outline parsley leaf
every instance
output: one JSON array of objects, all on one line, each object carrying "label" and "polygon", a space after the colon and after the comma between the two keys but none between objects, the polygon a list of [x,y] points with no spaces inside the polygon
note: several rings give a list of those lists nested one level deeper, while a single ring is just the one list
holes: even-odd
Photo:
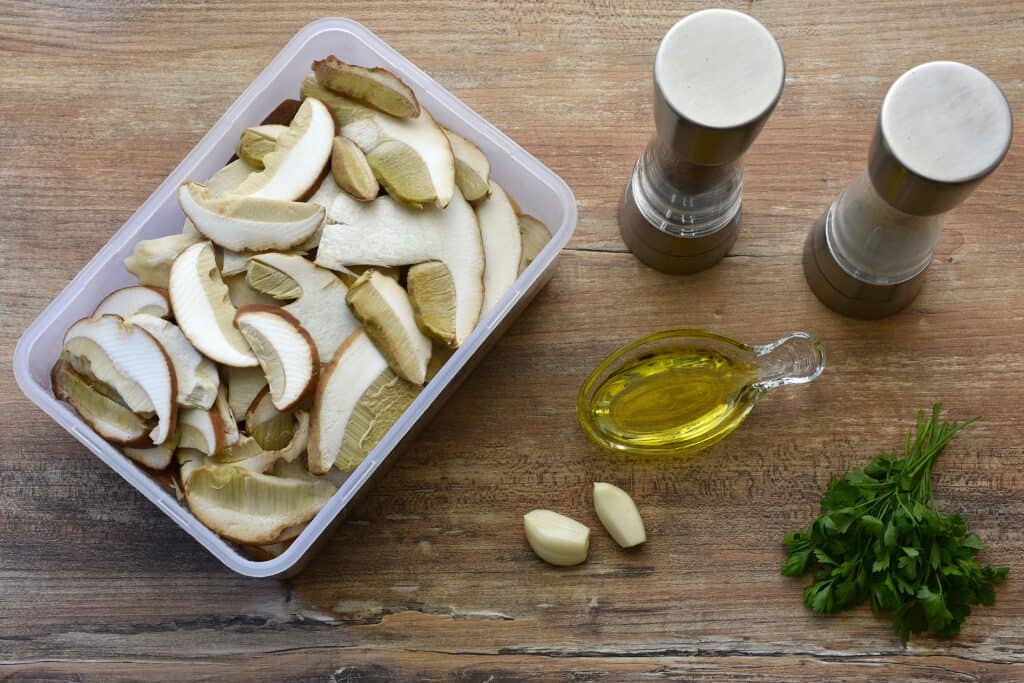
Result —
[{"label": "parsley leaf", "polygon": [[965,521],[958,515],[943,515],[937,510],[932,496],[931,475],[935,460],[957,432],[970,424],[940,421],[941,404],[935,404],[929,420],[919,412],[915,431],[907,433],[903,457],[883,452],[862,469],[853,469],[840,478],[833,478],[821,502],[821,514],[807,529],[786,534],[783,541],[788,555],[780,573],[796,578],[812,570],[815,579],[804,590],[804,604],[816,613],[836,613],[870,600],[873,610],[890,613],[894,630],[905,646],[911,635],[927,631],[939,636],[955,636],[974,605],[993,605],[996,585],[1004,581],[1009,568],[978,565],[974,555],[985,547],[975,534],[967,533]]}]

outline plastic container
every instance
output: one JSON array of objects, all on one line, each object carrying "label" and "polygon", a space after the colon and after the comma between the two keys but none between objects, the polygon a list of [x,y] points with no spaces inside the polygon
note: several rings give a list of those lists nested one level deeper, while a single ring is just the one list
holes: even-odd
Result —
[{"label": "plastic container", "polygon": [[[549,280],[555,258],[574,233],[577,215],[575,197],[563,180],[362,25],[342,17],[315,21],[298,32],[168,177],[23,334],[15,350],[13,366],[17,382],[26,395],[72,435],[131,484],[233,571],[251,577],[279,577],[298,573],[361,495],[383,474],[399,452],[429,420],[480,359]],[[174,495],[92,431],[68,405],[56,399],[50,389],[49,371],[58,358],[64,333],[73,322],[90,314],[105,294],[136,281],[121,265],[138,241],[180,232],[183,219],[176,197],[178,186],[188,178],[207,178],[230,159],[242,129],[257,124],[284,99],[297,97],[299,85],[315,60],[330,54],[357,64],[386,67],[405,81],[438,121],[476,143],[489,158],[493,177],[518,201],[524,211],[543,221],[552,232],[552,239],[501,300],[479,323],[475,330],[376,447],[282,555],[267,561],[252,560],[200,523]]]}]

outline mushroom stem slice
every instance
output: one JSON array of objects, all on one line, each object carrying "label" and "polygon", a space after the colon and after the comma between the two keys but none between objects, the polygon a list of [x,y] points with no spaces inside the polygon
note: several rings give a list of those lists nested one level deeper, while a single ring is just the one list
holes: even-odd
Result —
[{"label": "mushroom stem slice", "polygon": [[325,474],[335,465],[346,471],[353,471],[385,434],[417,395],[419,388],[395,375],[389,368],[386,360],[362,329],[351,335],[339,348],[333,359],[323,370],[313,402],[310,437],[307,456],[309,471],[315,474]]},{"label": "mushroom stem slice", "polygon": [[144,444],[148,442],[149,424],[124,405],[96,390],[85,377],[75,372],[66,361],[58,361],[51,373],[51,381],[53,393],[57,398],[68,402],[85,422],[103,438],[115,444]]},{"label": "mushroom stem slice", "polygon": [[93,317],[98,317],[104,315],[117,315],[126,319],[138,313],[147,314],[161,318],[170,316],[170,305],[166,289],[144,285],[137,285],[123,288],[116,290],[103,299],[93,313]]},{"label": "mushroom stem slice", "polygon": [[348,291],[347,300],[356,317],[362,324],[367,334],[387,360],[390,367],[397,375],[417,385],[424,383],[431,352],[431,342],[417,327],[412,305],[406,292],[396,281],[371,269],[359,277]]},{"label": "mushroom stem slice", "polygon": [[337,489],[327,480],[309,482],[282,478],[250,471],[234,465],[203,465],[192,471],[185,486],[185,499],[194,515],[212,530],[230,540],[242,543],[261,544],[273,542],[285,528],[305,523],[315,516]]},{"label": "mushroom stem slice", "polygon": [[65,352],[73,354],[76,340],[83,340],[87,345],[97,347],[110,364],[109,371],[140,387],[157,418],[157,424],[149,434],[153,444],[160,445],[173,433],[177,413],[176,394],[176,377],[171,363],[159,342],[140,327],[127,323],[118,316],[105,315],[98,318],[83,319],[74,324],[65,335]]},{"label": "mushroom stem slice", "polygon": [[202,241],[202,236],[197,233],[187,233],[140,241],[135,246],[132,253],[124,262],[126,270],[136,276],[142,285],[168,288],[171,267],[178,255],[190,246]]},{"label": "mushroom stem slice", "polygon": [[242,335],[234,326],[235,308],[231,302],[228,289],[222,280],[216,264],[213,248],[209,242],[202,242],[188,248],[177,257],[171,270],[169,292],[173,310],[178,325],[194,347],[209,358],[221,364],[238,367],[248,367],[257,365],[258,361]]},{"label": "mushroom stem slice", "polygon": [[188,181],[179,188],[179,201],[183,210],[200,233],[221,247],[235,251],[253,251],[286,250],[301,244],[316,232],[323,220],[325,213],[323,207],[307,203],[248,197],[230,194],[215,198],[206,186]]},{"label": "mushroom stem slice", "polygon": [[292,315],[280,308],[256,305],[240,307],[235,318],[236,325],[251,347],[266,375],[272,400],[277,409],[284,412],[291,410],[315,387],[319,366],[319,361],[316,346],[309,334]]},{"label": "mushroom stem slice", "polygon": [[324,87],[340,95],[345,96],[390,115],[402,118],[416,118],[420,113],[420,107],[414,92],[392,72],[378,67],[370,68],[348,64],[331,55],[323,60],[315,61],[312,68],[318,82]]}]

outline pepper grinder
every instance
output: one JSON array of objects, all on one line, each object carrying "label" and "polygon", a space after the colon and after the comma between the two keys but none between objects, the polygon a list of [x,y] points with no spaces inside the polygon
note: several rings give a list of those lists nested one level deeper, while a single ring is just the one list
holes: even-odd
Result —
[{"label": "pepper grinder", "polygon": [[739,233],[742,196],[743,157],[776,105],[783,89],[785,70],[782,51],[771,33],[753,17],[732,10],[710,9],[690,14],[672,27],[660,43],[654,62],[654,112],[656,135],[639,158],[620,204],[619,223],[622,239],[638,259],[652,267],[668,273],[693,273],[715,265],[728,251]]},{"label": "pepper grinder", "polygon": [[959,62],[939,61],[923,64],[906,72],[892,84],[884,99],[869,151],[867,169],[839,194],[811,230],[805,244],[803,259],[805,274],[812,291],[825,304],[839,313],[855,318],[874,319],[894,314],[910,304],[921,290],[943,222],[944,214],[962,202],[1000,163],[1009,149],[1012,132],[1010,107],[998,86],[981,71]]}]

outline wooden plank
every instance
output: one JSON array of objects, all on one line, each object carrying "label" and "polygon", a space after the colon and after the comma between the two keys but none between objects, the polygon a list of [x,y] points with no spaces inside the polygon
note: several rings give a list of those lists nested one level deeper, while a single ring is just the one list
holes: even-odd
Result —
[{"label": "wooden plank", "polygon": [[[948,219],[925,292],[909,311],[881,323],[845,320],[821,306],[804,284],[800,263],[802,237],[836,191],[861,170],[878,104],[890,81],[915,63],[941,57],[969,61],[999,81],[1016,112],[1024,105],[1024,6],[1019,2],[983,2],[729,3],[762,19],[779,38],[787,58],[787,86],[780,105],[747,159],[744,230],[730,257],[708,272],[680,279],[654,273],[625,253],[615,225],[615,203],[650,130],[650,63],[659,38],[674,21],[700,3],[347,2],[342,11],[362,21],[567,179],[580,201],[580,224],[555,278],[306,571],[289,582],[253,581],[232,575],[18,393],[9,362],[18,335],[183,157],[295,30],[329,10],[312,3],[0,3],[0,312],[0,435],[0,675],[14,679],[197,680],[575,679],[678,678],[701,680],[1024,680],[1024,491],[1024,453],[1019,445],[1024,295],[1020,142],[979,192]],[[863,609],[829,619],[808,614],[800,602],[800,582],[778,576],[781,534],[810,521],[827,478],[899,442],[914,412],[941,398],[955,417],[984,416],[940,460],[935,484],[942,508],[963,513],[988,545],[984,560],[1012,567],[995,607],[977,609],[956,641],[917,639],[904,651],[886,623]],[[739,432],[700,457],[679,461],[612,459],[587,444],[574,419],[575,392],[592,367],[616,346],[646,332],[680,326],[709,328],[754,343],[803,328],[822,337],[830,366],[819,382],[768,396]],[[596,529],[589,563],[565,571],[534,559],[522,538],[520,515],[538,506],[556,507]],[[651,541],[638,551],[620,552],[600,529],[588,498],[592,480],[616,481],[635,493],[649,527]]]}]

